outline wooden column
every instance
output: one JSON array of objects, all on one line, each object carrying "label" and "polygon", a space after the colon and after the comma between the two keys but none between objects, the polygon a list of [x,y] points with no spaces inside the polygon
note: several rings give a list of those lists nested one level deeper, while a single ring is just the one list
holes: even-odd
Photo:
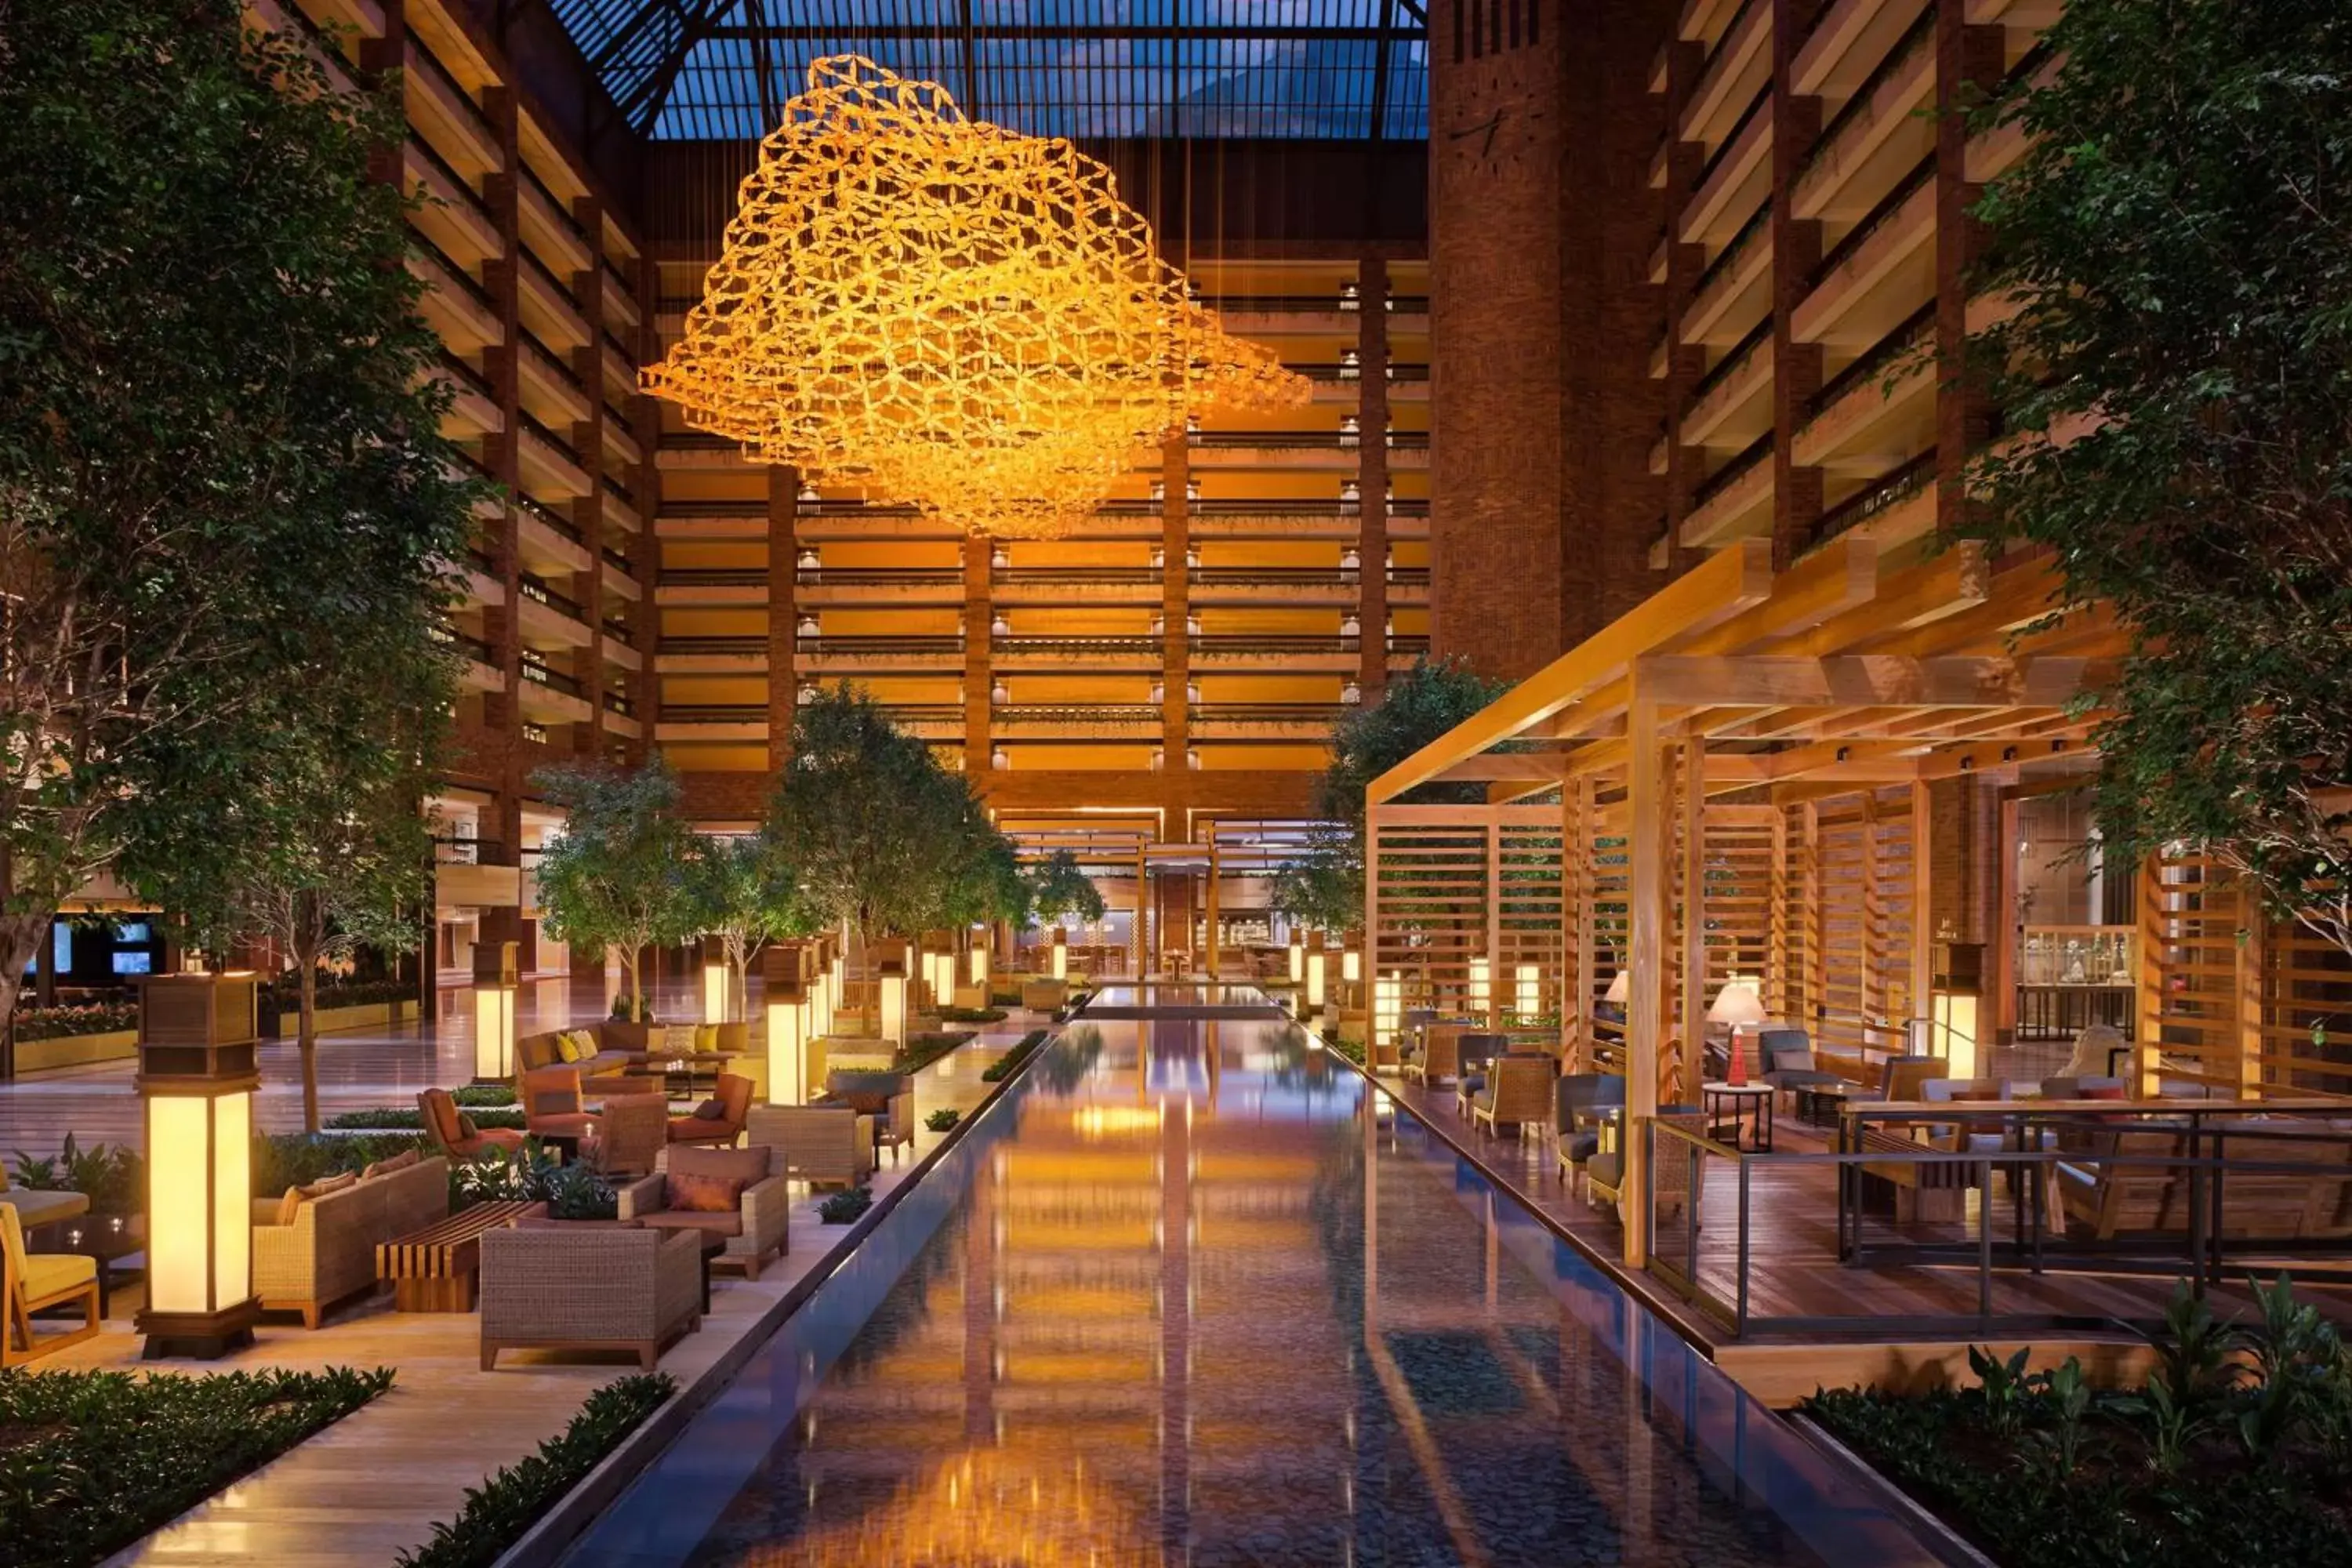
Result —
[{"label": "wooden column", "polygon": [[2264,1035],[2264,968],[2271,931],[2257,889],[2242,878],[2238,882],[2241,935],[2235,950],[2232,985],[2234,1021],[2231,1074],[2234,1095],[2241,1100],[2260,1099],[2263,1091],[2263,1063],[2266,1053]]},{"label": "wooden column", "polygon": [[[1220,978],[1222,956],[1219,928],[1221,872],[1218,841],[1213,825],[1209,831],[1204,901],[1204,968],[1208,978],[1213,982]],[[1327,977],[1327,983],[1337,977]]]},{"label": "wooden column", "polygon": [[1657,707],[1636,691],[1629,722],[1630,769],[1629,984],[1626,1063],[1626,1109],[1622,1129],[1624,1171],[1621,1205],[1624,1263],[1633,1268],[1645,1268],[1651,1208],[1648,1125],[1659,1104],[1659,1068],[1665,1031],[1664,1005],[1665,930],[1671,916],[1671,884],[1668,869],[1673,824],[1671,759],[1660,737]]},{"label": "wooden column", "polygon": [[1996,921],[1990,935],[1992,1030],[1989,1039],[2005,1046],[2014,1042],[2016,1026],[2016,986],[2018,969],[2018,847],[2020,839],[2021,814],[2019,799],[2005,788],[1999,805],[1999,837],[1997,855]]},{"label": "wooden column", "polygon": [[1501,941],[1500,847],[1499,824],[1491,808],[1486,827],[1485,845],[1486,877],[1486,900],[1483,953],[1487,971],[1486,1027],[1490,1030],[1499,1027],[1506,979]]},{"label": "wooden column", "polygon": [[1572,921],[1573,946],[1566,952],[1560,998],[1563,1071],[1588,1071],[1589,1019],[1594,1000],[1594,921],[1591,854],[1596,787],[1591,774],[1569,781],[1563,789],[1562,900],[1564,912]]},{"label": "wooden column", "polygon": [[2162,1026],[2164,973],[2168,936],[2161,869],[2156,857],[2144,858],[2140,869],[2137,900],[2140,931],[2135,989],[2136,1016],[2133,1091],[2136,1097],[2154,1098],[2158,1092]]},{"label": "wooden column", "polygon": [[1934,971],[1934,932],[1931,914],[1932,878],[1930,787],[1925,781],[1915,781],[1910,787],[1910,823],[1912,866],[1912,904],[1908,990],[1908,1017],[1932,1017],[1931,998]]},{"label": "wooden column", "polygon": [[1677,780],[1680,790],[1680,896],[1682,910],[1679,991],[1682,1075],[1669,1090],[1676,1102],[1696,1102],[1698,1084],[1705,1072],[1705,1025],[1707,1011],[1705,915],[1705,758],[1703,739],[1694,738],[1682,742]]}]

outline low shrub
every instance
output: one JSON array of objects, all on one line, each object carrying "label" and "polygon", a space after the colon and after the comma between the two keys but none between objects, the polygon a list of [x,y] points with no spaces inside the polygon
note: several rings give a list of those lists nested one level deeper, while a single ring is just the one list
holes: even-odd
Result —
[{"label": "low shrub", "polygon": [[138,1026],[138,1006],[134,1004],[95,1004],[90,1005],[19,1008],[13,1016],[14,1036],[19,1042],[133,1030]]},{"label": "low shrub", "polygon": [[[360,1006],[415,1000],[419,993],[415,983],[393,980],[321,982],[315,993],[316,1006],[321,1010]],[[299,1013],[300,999],[298,981],[288,975],[263,986],[258,993],[261,1012],[277,1013],[290,1018]]]},{"label": "low shrub", "polygon": [[925,1119],[925,1124],[928,1129],[936,1132],[945,1132],[956,1126],[961,1119],[961,1112],[954,1108],[940,1108],[930,1112]]},{"label": "low shrub", "polygon": [[1970,1353],[1979,1385],[1907,1398],[1859,1389],[1816,1394],[1805,1412],[1996,1559],[2017,1568],[2197,1568],[2220,1561],[2351,1568],[2352,1350],[2281,1278],[2269,1288],[2254,1283],[2259,1319],[2247,1326],[2221,1323],[2182,1284],[2154,1342],[2158,1364],[2143,1389],[2117,1393],[2092,1389],[2074,1358],[2050,1373],[2029,1373],[2030,1352],[2001,1361],[1979,1349]]},{"label": "low shrub", "polygon": [[69,1568],[100,1563],[228,1484],[387,1391],[394,1381],[392,1371],[332,1368],[315,1373],[278,1370],[206,1375],[67,1371],[0,1373],[0,1562]]},{"label": "low shrub", "polygon": [[818,1210],[822,1222],[828,1225],[845,1225],[854,1222],[870,1208],[874,1201],[870,1189],[861,1186],[830,1194],[819,1202]]},{"label": "low shrub", "polygon": [[461,1085],[450,1090],[454,1103],[463,1108],[495,1108],[517,1105],[518,1094],[510,1084],[493,1083]]},{"label": "low shrub", "polygon": [[1048,1031],[1036,1028],[1025,1036],[1001,1058],[985,1069],[982,1075],[984,1081],[995,1082],[1003,1080],[1045,1040]]},{"label": "low shrub", "polygon": [[985,1008],[943,1007],[938,1011],[942,1022],[978,1024],[991,1024],[1003,1021],[1008,1015],[1003,1007],[992,1005]]},{"label": "low shrub", "polygon": [[372,1163],[413,1149],[430,1154],[430,1139],[418,1132],[390,1131],[349,1135],[298,1134],[256,1135],[251,1159],[254,1196],[277,1196],[289,1186],[306,1185],[344,1171],[359,1171]]},{"label": "low shrub", "polygon": [[75,1135],[68,1131],[58,1155],[37,1160],[17,1150],[10,1179],[16,1185],[31,1190],[72,1190],[87,1196],[91,1212],[101,1215],[130,1214],[144,1205],[144,1166],[141,1154],[127,1146],[95,1144],[86,1151],[79,1148]]},{"label": "low shrub", "polygon": [[435,1524],[429,1543],[398,1554],[399,1568],[481,1568],[494,1563],[630,1434],[677,1392],[677,1382],[665,1373],[624,1377],[592,1393],[564,1432],[541,1443],[535,1454],[487,1478],[481,1487],[467,1489],[466,1506],[454,1521]]},{"label": "low shrub", "polygon": [[550,1218],[574,1221],[610,1220],[617,1217],[617,1194],[609,1182],[595,1169],[583,1163],[554,1168],[544,1179],[543,1191]]},{"label": "low shrub", "polygon": [[564,1168],[534,1142],[514,1151],[491,1151],[469,1160],[453,1162],[449,1169],[449,1207],[453,1213],[484,1203],[503,1201],[551,1202],[553,1187]]},{"label": "low shrub", "polygon": [[969,1031],[928,1031],[910,1036],[905,1047],[894,1055],[893,1070],[901,1073],[917,1072],[972,1038]]},{"label": "low shrub", "polygon": [[[324,1127],[336,1130],[387,1130],[423,1131],[425,1124],[421,1110],[413,1107],[387,1107],[341,1112],[325,1119]],[[507,1107],[467,1107],[467,1112],[479,1128],[522,1130],[528,1125],[525,1114],[520,1108]]]}]

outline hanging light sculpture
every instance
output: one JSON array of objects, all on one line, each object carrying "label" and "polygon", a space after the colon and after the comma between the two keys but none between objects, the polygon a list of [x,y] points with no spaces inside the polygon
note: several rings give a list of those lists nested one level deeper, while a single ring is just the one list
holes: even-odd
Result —
[{"label": "hanging light sculpture", "polygon": [[818,59],[744,182],[720,258],[666,361],[642,373],[646,391],[681,405],[689,426],[741,440],[753,460],[794,465],[824,482],[862,488],[869,500],[916,505],[990,535],[1052,537],[1089,516],[1139,452],[1174,433],[1192,408],[1276,409],[1307,402],[1311,388],[1265,348],[1227,336],[1158,253],[1148,224],[1118,199],[1112,173],[1059,139],[1033,138],[965,118],[946,90],[848,54]]}]

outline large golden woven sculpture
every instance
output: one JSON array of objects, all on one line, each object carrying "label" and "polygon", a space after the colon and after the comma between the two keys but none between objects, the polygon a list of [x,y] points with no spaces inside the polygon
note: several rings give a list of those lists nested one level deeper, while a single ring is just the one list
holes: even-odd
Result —
[{"label": "large golden woven sculpture", "polygon": [[742,440],[754,460],[796,465],[813,478],[858,486],[871,500],[918,504],[985,533],[1039,536],[1065,531],[1094,510],[1137,453],[1180,428],[1188,411],[1302,404],[1309,388],[1265,348],[1228,337],[1158,253],[1147,223],[1119,201],[1111,172],[1067,144],[967,120],[938,84],[900,78],[856,55],[819,58],[740,187],[740,206],[679,342],[642,377],[647,391],[683,405],[688,425]]}]

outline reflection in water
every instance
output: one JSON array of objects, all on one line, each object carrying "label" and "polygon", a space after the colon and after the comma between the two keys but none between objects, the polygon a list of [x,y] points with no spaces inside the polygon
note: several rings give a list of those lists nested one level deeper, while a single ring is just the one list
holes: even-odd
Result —
[{"label": "reflection in water", "polygon": [[598,1563],[1032,1565],[1750,1563],[1928,1561],[1834,1473],[1509,1201],[1498,1199],[1408,1116],[1368,1111],[1358,1079],[1271,1024],[1154,1019],[1075,1031],[942,1164],[600,1523],[572,1561]]}]

